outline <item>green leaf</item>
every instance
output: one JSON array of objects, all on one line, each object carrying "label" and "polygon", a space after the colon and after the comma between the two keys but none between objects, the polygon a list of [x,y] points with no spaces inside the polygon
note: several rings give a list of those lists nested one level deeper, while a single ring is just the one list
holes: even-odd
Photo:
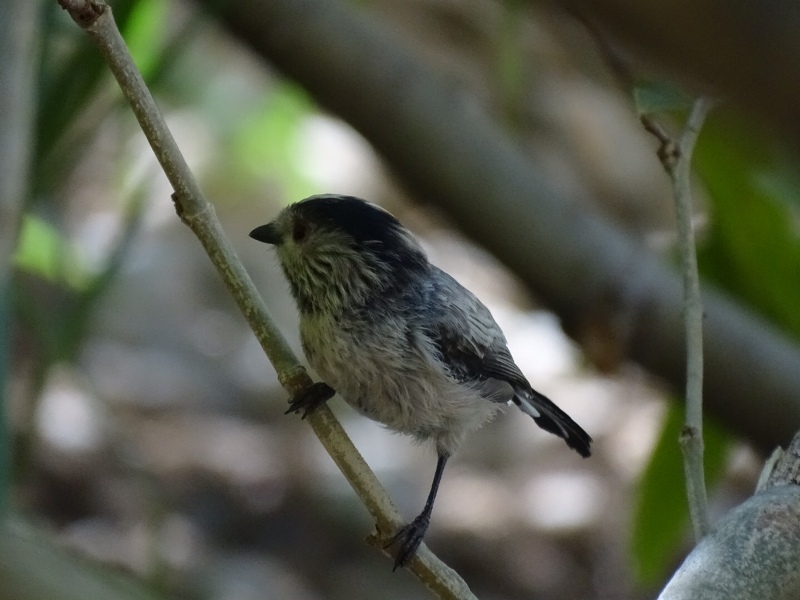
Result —
[{"label": "green leaf", "polygon": [[[659,439],[638,484],[638,498],[634,513],[632,537],[630,546],[636,579],[642,586],[651,586],[663,580],[672,566],[689,532],[689,516],[685,485],[683,459],[678,440],[684,422],[684,409],[678,402],[671,402],[669,406]],[[705,454],[704,459],[706,482],[708,490],[721,479],[730,437],[718,426],[706,419],[704,435]]]},{"label": "green leaf", "polygon": [[147,80],[160,61],[161,56],[166,38],[166,26],[170,21],[168,13],[168,6],[164,0],[138,0],[132,9],[123,34],[128,48],[142,76]]},{"label": "green leaf", "polygon": [[[800,339],[800,312],[797,308],[800,297],[800,234],[798,230],[798,196],[797,161],[772,145],[761,136],[734,123],[720,120],[704,130],[695,153],[695,165],[708,193],[710,214],[708,234],[700,247],[698,258],[703,277],[737,296],[777,325]],[[786,167],[789,160],[794,164],[793,170]]]},{"label": "green leaf", "polygon": [[48,224],[35,217],[29,215],[24,218],[17,249],[13,261],[16,267],[37,275],[52,282],[60,280],[60,256],[63,243],[57,231]]},{"label": "green leaf", "polygon": [[13,260],[14,266],[20,269],[37,275],[49,281],[57,283],[64,283],[70,287],[77,290],[83,289],[89,281],[89,276],[78,259],[77,253],[69,245],[55,228],[37,217],[27,214],[23,219],[20,237]]},{"label": "green leaf", "polygon": [[644,115],[684,110],[691,106],[692,99],[681,90],[673,85],[659,81],[639,81],[633,92],[636,109],[640,115]]}]

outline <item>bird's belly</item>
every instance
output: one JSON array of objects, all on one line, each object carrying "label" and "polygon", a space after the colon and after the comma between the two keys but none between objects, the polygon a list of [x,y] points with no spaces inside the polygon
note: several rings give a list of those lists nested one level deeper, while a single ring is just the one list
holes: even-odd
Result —
[{"label": "bird's belly", "polygon": [[502,406],[481,397],[478,392],[454,381],[434,359],[409,343],[401,328],[389,327],[383,331],[357,332],[342,331],[330,326],[321,327],[307,322],[301,325],[301,336],[305,353],[311,365],[328,384],[332,386],[347,403],[360,413],[396,431],[411,435],[421,440],[434,439],[438,445],[456,446],[466,432],[478,428]]},{"label": "bird's belly", "polygon": [[328,384],[332,386],[347,403],[361,414],[397,430],[406,430],[413,417],[413,404],[408,383],[400,380],[409,369],[409,360],[404,360],[387,347],[386,340],[379,344],[341,332],[337,335],[325,336],[303,334],[303,347],[310,364]]}]

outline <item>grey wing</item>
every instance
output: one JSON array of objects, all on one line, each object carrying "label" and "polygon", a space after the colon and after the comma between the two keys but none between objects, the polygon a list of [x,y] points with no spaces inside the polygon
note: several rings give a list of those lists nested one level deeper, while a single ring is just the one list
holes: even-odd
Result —
[{"label": "grey wing", "polygon": [[429,334],[439,354],[440,360],[446,367],[451,376],[460,382],[466,384],[480,392],[487,400],[504,403],[513,400],[520,390],[530,387],[511,357],[504,341],[496,340],[488,343],[476,335],[483,323],[472,323],[470,317],[466,315],[461,324],[446,320],[436,322],[429,330]]},{"label": "grey wing", "polygon": [[476,389],[488,400],[495,402],[507,402],[512,400],[520,389],[530,388],[529,384],[513,360],[507,348],[505,337],[489,311],[476,297],[444,272],[439,271],[438,284],[434,289],[430,304],[432,310],[423,325],[437,352],[441,361],[454,379]]},{"label": "grey wing", "polygon": [[585,457],[590,455],[591,437],[561,409],[545,396],[534,390],[515,363],[507,347],[505,337],[489,311],[473,294],[464,288],[444,272],[439,271],[441,284],[435,290],[432,305],[436,307],[426,327],[429,336],[452,377],[476,389],[487,400],[495,402],[513,401],[522,411],[531,416],[540,427],[564,439],[569,446]]}]

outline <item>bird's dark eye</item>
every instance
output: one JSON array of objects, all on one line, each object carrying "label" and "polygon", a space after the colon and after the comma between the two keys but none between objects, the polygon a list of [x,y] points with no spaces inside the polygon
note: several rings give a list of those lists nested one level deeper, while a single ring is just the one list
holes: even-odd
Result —
[{"label": "bird's dark eye", "polygon": [[295,243],[299,243],[305,240],[309,232],[307,224],[299,220],[294,223],[292,231],[292,238]]}]

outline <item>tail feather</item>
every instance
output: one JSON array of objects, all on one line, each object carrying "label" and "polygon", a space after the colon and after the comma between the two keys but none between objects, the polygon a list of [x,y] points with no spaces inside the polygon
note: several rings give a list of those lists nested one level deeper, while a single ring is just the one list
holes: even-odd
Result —
[{"label": "tail feather", "polygon": [[576,422],[547,397],[531,389],[527,394],[517,394],[514,399],[515,403],[527,414],[531,416],[539,427],[564,439],[568,446],[585,458],[590,456],[592,439]]}]

